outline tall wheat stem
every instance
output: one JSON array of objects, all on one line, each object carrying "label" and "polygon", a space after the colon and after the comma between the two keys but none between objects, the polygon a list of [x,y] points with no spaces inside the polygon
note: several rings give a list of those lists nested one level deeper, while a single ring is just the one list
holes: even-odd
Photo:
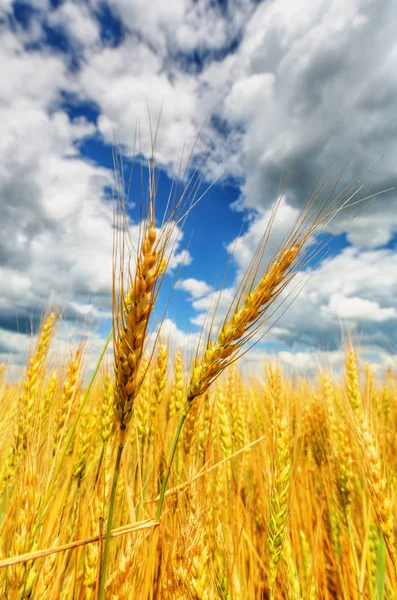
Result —
[{"label": "tall wheat stem", "polygon": [[50,498],[57,478],[61,469],[69,447],[72,440],[79,420],[82,413],[96,377],[108,346],[113,336],[113,328],[112,328],[102,350],[97,363],[91,377],[77,414],[76,413],[75,419],[70,429],[60,458],[56,467],[55,472],[45,498],[43,505],[43,510],[45,509]]},{"label": "tall wheat stem", "polygon": [[106,570],[109,555],[111,531],[112,527],[114,512],[116,494],[117,486],[120,470],[121,459],[124,446],[125,430],[124,426],[120,428],[120,437],[113,477],[110,499],[106,533],[101,569],[99,591],[98,600],[104,600],[105,596]]},{"label": "tall wheat stem", "polygon": [[168,465],[162,484],[156,516],[156,521],[159,522],[160,521],[163,504],[164,502],[166,489],[170,475],[172,466],[175,456],[181,432],[189,410],[192,403],[186,403],[174,437],[174,439],[171,454]]}]

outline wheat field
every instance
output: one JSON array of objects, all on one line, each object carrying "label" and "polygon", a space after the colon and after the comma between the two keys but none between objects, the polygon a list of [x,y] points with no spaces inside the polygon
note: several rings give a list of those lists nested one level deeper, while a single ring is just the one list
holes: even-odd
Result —
[{"label": "wheat field", "polygon": [[150,319],[168,262],[169,227],[160,236],[155,226],[154,201],[149,200],[133,268],[122,235],[115,242],[113,317],[113,361],[101,357],[88,383],[84,364],[85,344],[71,346],[69,362],[60,365],[52,356],[52,342],[60,318],[56,311],[46,313],[22,381],[12,384],[2,375],[0,390],[2,417],[0,425],[0,593],[2,598],[73,599],[262,599],[367,598],[371,600],[397,597],[395,532],[397,464],[396,458],[397,378],[392,370],[378,376],[368,363],[363,365],[352,343],[347,343],[344,372],[319,371],[315,377],[286,376],[277,361],[267,361],[256,377],[241,374],[238,358],[265,325],[272,306],[297,271],[305,265],[305,244],[328,220],[330,210],[323,206],[308,220],[314,201],[261,275],[263,252],[259,248],[221,325],[204,337],[194,359],[172,349],[160,335],[151,349],[147,347]]}]

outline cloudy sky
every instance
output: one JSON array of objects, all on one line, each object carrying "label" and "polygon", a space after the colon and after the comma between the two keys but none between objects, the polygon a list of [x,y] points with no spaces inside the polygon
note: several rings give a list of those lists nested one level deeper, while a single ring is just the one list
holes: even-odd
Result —
[{"label": "cloudy sky", "polygon": [[[397,186],[397,3],[393,0],[171,0],[90,0],[84,1],[34,0],[27,2],[0,1],[0,361],[14,366],[25,362],[32,336],[49,301],[64,310],[64,322],[58,332],[59,343],[67,347],[72,336],[82,332],[88,319],[92,323],[91,352],[96,354],[108,329],[111,306],[113,143],[115,137],[121,145],[126,167],[137,163],[138,150],[147,161],[151,152],[148,110],[154,124],[162,110],[157,146],[159,173],[159,207],[164,206],[172,181],[188,153],[193,148],[192,164],[200,166],[201,194],[216,178],[216,182],[193,210],[176,240],[171,273],[167,276],[159,309],[161,316],[176,277],[178,281],[164,321],[164,334],[183,349],[193,348],[209,305],[224,284],[221,308],[227,306],[237,282],[264,231],[282,179],[289,172],[288,185],[273,232],[274,249],[299,214],[314,186],[333,164],[335,176],[348,160],[341,187],[364,175],[367,189],[385,190]],[[300,278],[305,284],[295,301],[251,357],[261,361],[264,353],[272,352],[306,370],[322,360],[336,366],[341,359],[342,331],[352,331],[365,357],[382,365],[394,360],[397,328],[397,190],[381,195],[345,224],[322,261]],[[133,236],[139,221],[139,169],[134,171],[129,213]],[[139,123],[140,147],[133,140]]]}]

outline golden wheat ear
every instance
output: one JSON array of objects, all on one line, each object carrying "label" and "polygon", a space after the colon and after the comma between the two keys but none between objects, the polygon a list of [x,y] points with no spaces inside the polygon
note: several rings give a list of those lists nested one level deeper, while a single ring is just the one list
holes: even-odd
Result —
[{"label": "golden wheat ear", "polygon": [[275,305],[281,294],[297,274],[301,270],[318,255],[319,249],[324,249],[324,240],[317,244],[314,239],[328,227],[331,221],[337,217],[342,209],[350,210],[355,191],[350,187],[335,199],[328,198],[322,199],[323,182],[309,199],[303,211],[280,248],[270,261],[262,276],[259,276],[272,227],[279,202],[275,206],[266,230],[239,286],[234,300],[214,339],[209,332],[204,350],[200,358],[196,356],[187,395],[188,403],[205,392],[215,379],[244,352],[243,347],[255,337],[257,341],[265,335],[264,326],[280,307]]},{"label": "golden wheat ear", "polygon": [[[141,208],[141,219],[137,244],[132,243],[129,234],[128,217],[126,213],[124,201],[124,187],[121,185],[117,196],[115,210],[113,277],[113,334],[114,356],[114,393],[115,413],[121,432],[125,430],[131,419],[134,403],[145,375],[142,365],[142,359],[148,339],[148,328],[162,282],[175,246],[175,228],[184,222],[192,206],[196,201],[196,195],[198,188],[197,178],[192,175],[185,186],[173,183],[159,230],[156,226],[156,197],[158,184],[154,158],[155,136],[153,140],[153,155],[149,165],[148,199]],[[165,380],[162,374],[160,380],[156,379],[156,386],[159,386],[157,403],[160,403]],[[160,347],[160,363],[166,365],[165,349]],[[122,176],[118,172],[117,181]]]},{"label": "golden wheat ear", "polygon": [[397,553],[395,543],[395,537],[394,518],[392,506],[388,489],[388,483],[384,473],[379,446],[375,437],[365,416],[363,416],[359,425],[356,429],[359,444],[361,449],[363,460],[365,483],[370,496],[379,527],[384,539],[391,562],[395,581],[397,581]]},{"label": "golden wheat ear", "polygon": [[[178,223],[183,223],[189,211],[186,202],[194,203],[196,195],[187,193],[192,178],[179,194],[171,190],[160,229],[156,229],[156,213],[157,177],[155,167],[155,150],[156,136],[152,137],[153,154],[149,164],[148,198],[141,206],[141,218],[137,243],[132,243],[129,233],[129,220],[124,201],[125,195],[121,154],[114,153],[117,188],[114,216],[113,273],[113,339],[114,361],[114,383],[113,387],[115,419],[118,425],[119,440],[114,471],[99,589],[99,599],[103,600],[105,596],[106,569],[119,470],[128,427],[133,415],[134,405],[150,366],[150,357],[147,363],[143,360],[149,337],[149,324],[157,299],[159,291],[171,257],[175,242],[173,234]],[[166,355],[163,348],[160,348],[159,368],[155,378],[156,398],[154,412],[160,401],[165,382]]]}]

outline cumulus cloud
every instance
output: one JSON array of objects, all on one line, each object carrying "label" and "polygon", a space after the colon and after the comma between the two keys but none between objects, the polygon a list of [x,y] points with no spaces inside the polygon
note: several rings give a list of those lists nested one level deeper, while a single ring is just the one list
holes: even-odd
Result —
[{"label": "cumulus cloud", "polygon": [[101,134],[107,142],[112,143],[115,132],[126,153],[131,155],[139,149],[145,156],[150,157],[152,150],[152,140],[148,126],[139,129],[139,145],[135,144],[135,133],[138,122],[147,123],[149,110],[155,128],[161,111],[161,122],[156,143],[156,157],[158,162],[172,170],[177,170],[182,148],[185,142],[188,148],[193,145],[204,117],[198,107],[197,83],[193,76],[175,73],[173,79],[164,69],[163,61],[155,52],[135,39],[127,38],[121,46],[114,48],[104,48],[93,54],[83,65],[76,81],[76,90],[81,97],[95,102],[99,107],[101,113],[98,120],[98,127]]},{"label": "cumulus cloud", "polygon": [[[257,348],[246,354],[241,360],[240,368],[243,374],[258,379],[258,372],[260,378],[265,379],[264,367],[269,364],[276,363],[280,364],[285,373],[299,376],[305,379],[309,377],[316,378],[321,373],[331,371],[338,376],[342,384],[345,372],[346,348],[331,350],[323,350],[317,349],[301,351],[295,351],[283,350],[277,353],[271,352]],[[359,365],[363,377],[365,363],[369,363],[374,374],[381,381],[386,375],[388,368],[396,369],[397,363],[397,354],[392,350],[387,352],[379,348],[356,343],[356,349]]]},{"label": "cumulus cloud", "polygon": [[285,196],[275,203],[269,208],[259,210],[251,221],[246,232],[228,244],[227,249],[232,256],[238,267],[238,279],[244,274],[259,246],[264,249],[262,263],[264,267],[278,252],[291,231],[297,223],[300,215],[300,211],[288,204]]},{"label": "cumulus cloud", "polygon": [[[391,74],[396,69],[397,54],[395,47],[394,24],[397,18],[397,5],[389,0],[380,5],[375,1],[355,0],[347,5],[339,0],[304,1],[297,3],[282,1],[260,3],[245,30],[244,37],[235,58],[234,80],[224,104],[225,115],[228,120],[244,129],[244,162],[246,177],[242,192],[242,204],[256,208],[267,206],[274,201],[281,177],[292,170],[288,180],[289,202],[301,208],[321,175],[334,163],[341,167],[350,158],[342,180],[353,181],[360,177],[383,152],[382,157],[373,169],[373,176],[378,178],[377,189],[385,189],[396,185],[395,163],[397,152],[395,131],[396,123],[397,84]],[[348,227],[350,242],[371,247],[388,243],[396,228],[396,192],[374,202]],[[368,235],[368,223],[375,217],[375,228]]]},{"label": "cumulus cloud", "polygon": [[[83,140],[98,133],[96,126],[82,117],[73,119],[62,109],[61,98],[62,91],[72,89],[75,81],[63,60],[44,48],[27,52],[17,34],[5,30],[0,37],[0,58],[6,71],[0,94],[0,115],[1,125],[0,148],[0,219],[2,226],[0,241],[0,279],[7,284],[0,290],[0,327],[9,330],[19,328],[22,334],[30,331],[30,323],[37,329],[41,314],[51,295],[53,303],[60,303],[66,310],[65,315],[74,317],[89,312],[99,318],[106,318],[111,307],[112,267],[113,206],[106,193],[106,188],[114,184],[113,172],[81,156],[79,146]],[[179,228],[175,227],[170,238],[170,244],[173,249],[169,265],[172,269],[182,263],[189,264],[190,256],[181,248],[182,236]],[[73,20],[78,18],[80,8],[62,4],[61,13],[76,33],[85,39],[86,35]],[[134,245],[139,236],[139,223],[130,223],[130,234]],[[54,19],[61,19],[60,14],[55,10]],[[88,18],[84,11],[80,18]]]},{"label": "cumulus cloud", "polygon": [[321,308],[343,319],[355,319],[379,322],[388,320],[396,317],[397,313],[395,307],[385,308],[381,308],[378,303],[370,300],[358,297],[347,297],[341,294],[333,294],[330,298],[328,306]]},{"label": "cumulus cloud", "polygon": [[235,288],[225,288],[213,292],[192,302],[193,309],[197,311],[198,314],[191,319],[191,323],[197,326],[206,328],[211,326],[214,328],[220,325],[228,310],[235,298]]},{"label": "cumulus cloud", "polygon": [[245,367],[248,372],[255,372],[262,368],[267,364],[277,361],[285,370],[289,370],[302,376],[309,376],[317,374],[321,370],[330,370],[337,371],[342,369],[345,358],[345,354],[343,350],[326,351],[322,350],[308,351],[294,351],[282,350],[276,354],[261,350],[256,349],[244,356]]},{"label": "cumulus cloud", "polygon": [[212,288],[205,281],[196,279],[191,277],[192,278],[182,279],[177,281],[176,288],[182,290],[190,294],[191,297],[196,299],[207,295],[211,292]]},{"label": "cumulus cloud", "polygon": [[282,327],[289,332],[281,332],[276,338],[288,346],[300,344],[313,348],[334,350],[339,347],[342,335],[349,331],[353,332],[361,343],[379,350],[390,351],[392,340],[397,332],[396,321],[397,304],[395,300],[397,289],[396,253],[392,250],[360,251],[353,248],[346,248],[337,256],[327,259],[307,277],[299,294],[283,317]]},{"label": "cumulus cloud", "polygon": [[[355,0],[347,7],[339,0],[315,2],[308,0],[293,4],[287,0],[260,3],[236,2],[224,9],[211,3],[206,10],[189,0],[182,0],[167,7],[155,1],[149,16],[144,3],[117,2],[111,5],[131,32],[140,32],[139,36],[127,36],[117,48],[102,48],[88,54],[76,81],[76,89],[79,94],[96,102],[100,108],[99,129],[106,140],[111,141],[115,129],[127,152],[133,152],[133,132],[138,119],[146,119],[148,106],[155,121],[163,103],[162,122],[157,141],[158,160],[169,168],[177,167],[182,143],[192,144],[202,127],[202,142],[195,150],[201,152],[210,139],[211,159],[206,166],[208,179],[223,173],[244,181],[239,206],[265,210],[275,201],[281,178],[288,173],[288,203],[300,209],[320,179],[334,162],[340,169],[349,158],[343,178],[344,183],[357,180],[383,152],[382,157],[368,176],[368,183],[377,178],[376,190],[387,189],[396,185],[394,162],[397,152],[394,129],[397,98],[397,85],[390,75],[396,68],[397,54],[394,49],[394,23],[397,18],[396,4],[388,0],[380,8],[374,0]],[[397,195],[391,192],[374,202],[348,226],[349,242],[365,247],[377,247],[387,243],[397,228],[395,207]],[[199,70],[189,69],[177,57],[188,50],[177,36],[189,30],[188,40],[197,55],[203,57]],[[151,150],[150,136],[142,135],[142,150],[148,156]],[[231,53],[226,39],[238,31],[236,47]],[[210,53],[211,48],[224,48],[221,56]],[[368,220],[375,225],[368,236]]]},{"label": "cumulus cloud", "polygon": [[191,0],[175,0],[169,3],[165,3],[160,0],[151,1],[150,11],[147,10],[147,5],[144,1],[132,2],[125,0],[111,0],[111,4],[131,30],[138,32],[154,47],[162,52],[173,55],[195,51],[203,53],[219,50],[229,46],[232,41],[236,41],[242,33],[243,26],[254,9],[255,3],[251,0],[233,0],[227,4],[215,3],[208,0],[198,3]]},{"label": "cumulus cloud", "polygon": [[[306,270],[298,274],[282,293],[270,312],[270,318],[261,334],[265,333],[267,327],[275,325],[263,338],[263,342],[273,344],[277,353],[284,352],[291,353],[291,348],[307,348],[309,352],[337,352],[341,345],[342,339],[347,333],[353,334],[360,343],[373,350],[375,356],[382,352],[391,353],[392,341],[397,334],[397,256],[394,249],[369,250],[365,251],[349,246],[335,256],[325,259],[313,270]],[[216,308],[215,326],[219,324],[226,314],[233,299],[239,279],[236,279],[235,285],[222,291],[218,290],[193,302],[192,306],[197,314],[191,319],[192,323],[200,326],[211,321],[213,312]],[[239,239],[239,251],[234,253],[239,278],[244,272],[253,249],[251,237],[248,233]]]},{"label": "cumulus cloud", "polygon": [[49,13],[47,18],[49,25],[57,27],[61,27],[70,39],[81,46],[90,46],[99,42],[100,39],[98,23],[94,15],[90,12],[88,4],[66,1],[61,4],[57,9]]},{"label": "cumulus cloud", "polygon": [[179,349],[183,352],[192,355],[196,350],[199,339],[199,334],[195,333],[188,333],[178,327],[176,323],[172,320],[167,318],[162,323],[160,329],[160,339],[165,340],[169,343],[174,350]]}]

